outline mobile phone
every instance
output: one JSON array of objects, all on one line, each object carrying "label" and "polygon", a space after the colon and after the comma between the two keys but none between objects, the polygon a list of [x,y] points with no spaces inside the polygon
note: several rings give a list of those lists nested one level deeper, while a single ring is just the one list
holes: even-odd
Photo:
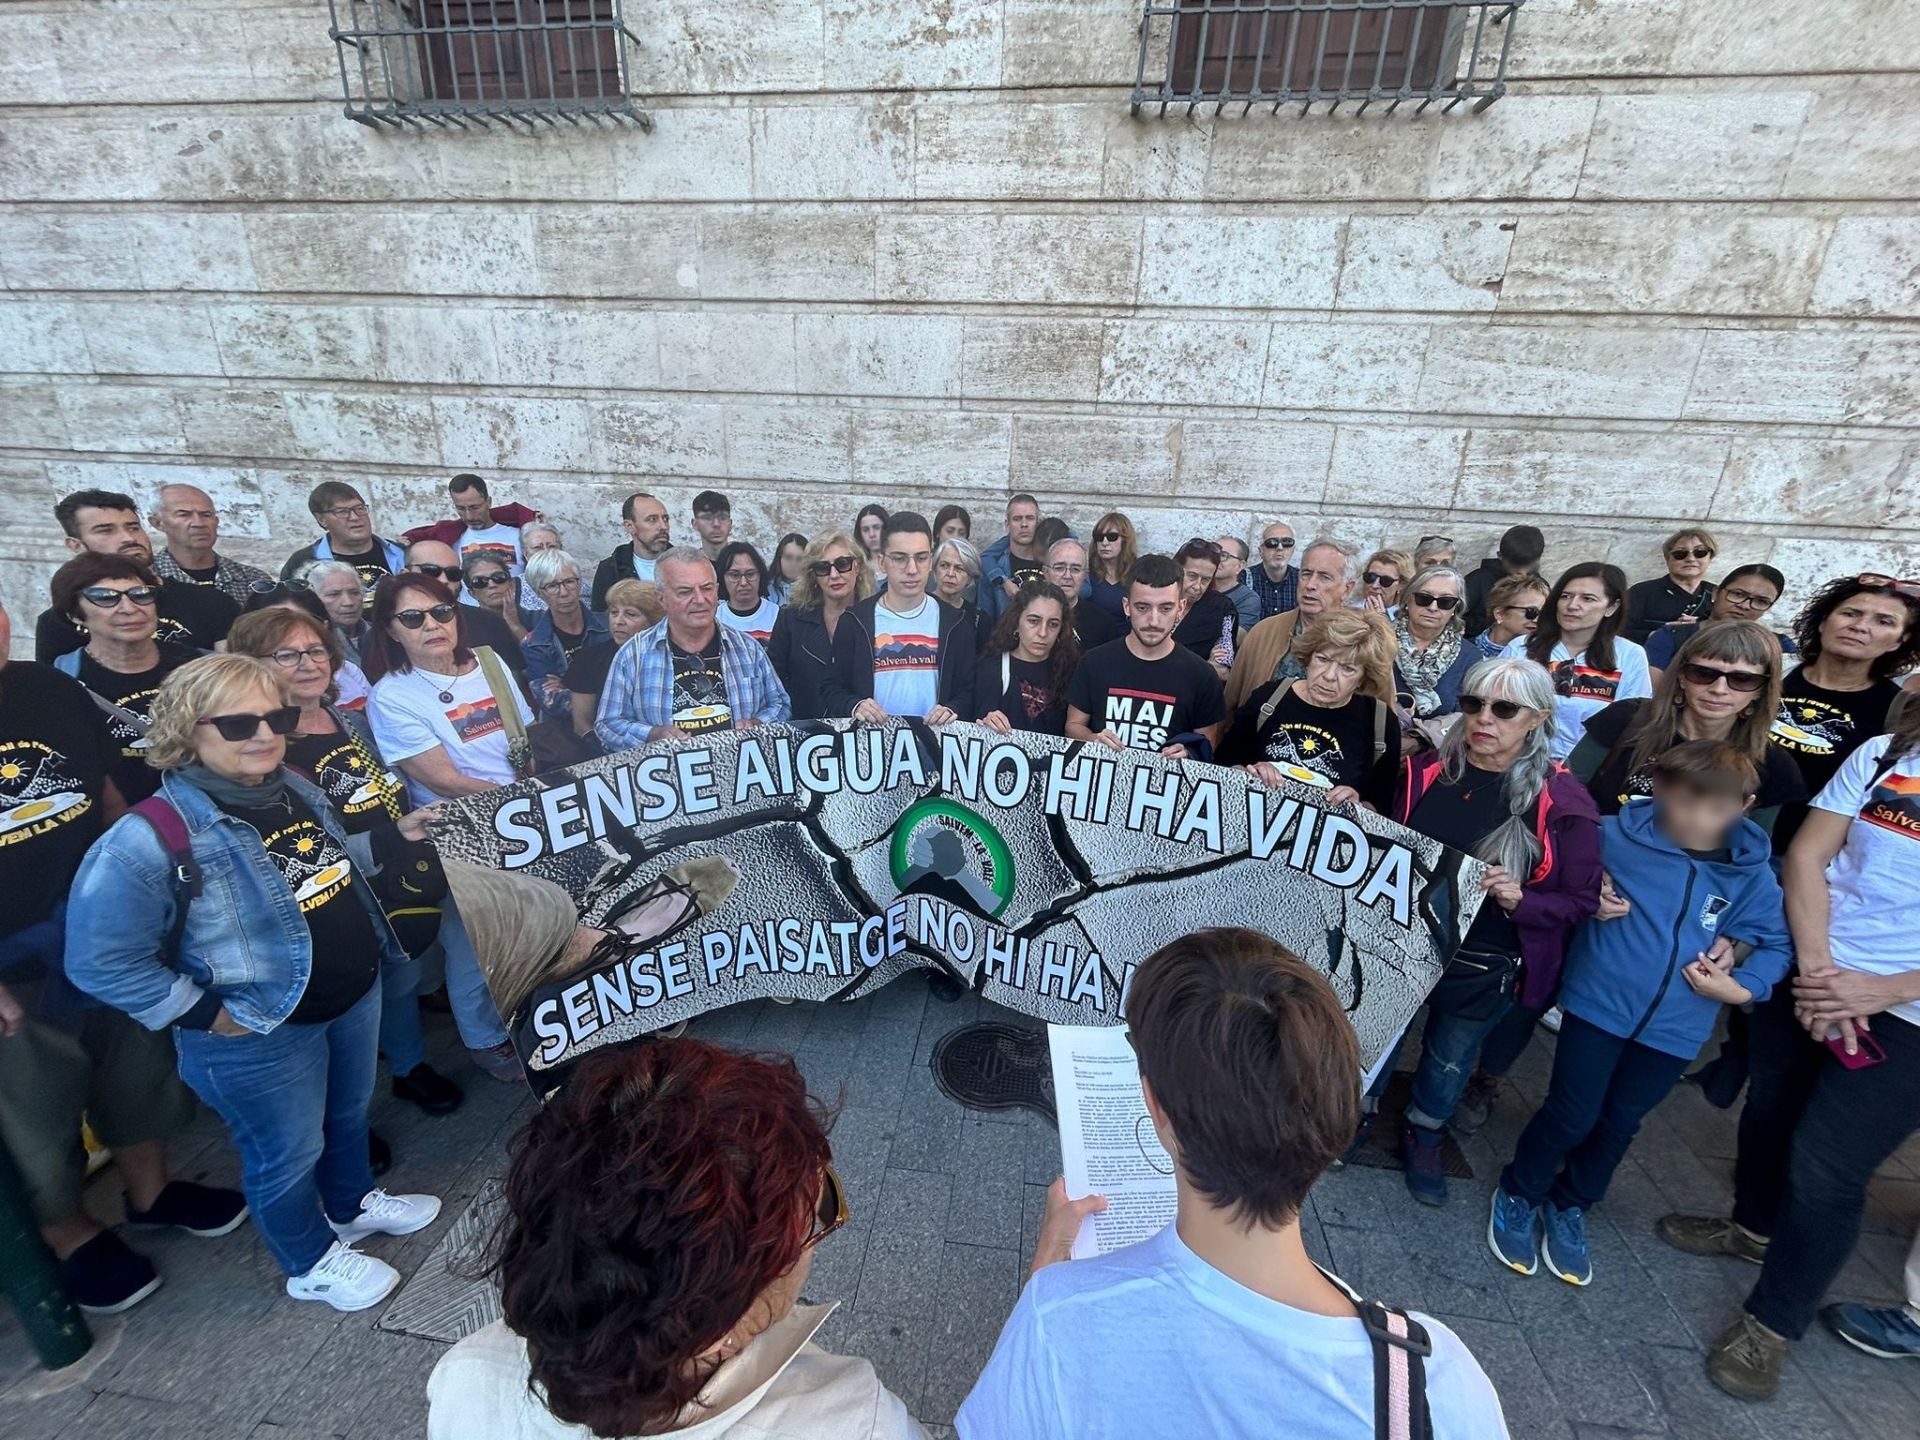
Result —
[{"label": "mobile phone", "polygon": [[1857,1053],[1847,1054],[1843,1038],[1837,1033],[1828,1036],[1825,1043],[1842,1065],[1851,1070],[1865,1069],[1880,1064],[1886,1059],[1885,1052],[1870,1032],[1856,1030]]}]

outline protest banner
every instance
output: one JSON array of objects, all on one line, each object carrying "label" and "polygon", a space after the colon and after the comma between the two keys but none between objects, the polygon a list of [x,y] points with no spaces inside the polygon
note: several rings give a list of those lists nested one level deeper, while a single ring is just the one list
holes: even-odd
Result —
[{"label": "protest banner", "polygon": [[1131,970],[1159,945],[1204,926],[1233,923],[1266,931],[1328,976],[1348,1009],[1370,1066],[1403,1029],[1444,967],[1481,902],[1480,862],[1365,811],[1324,809],[1322,790],[1266,786],[1237,770],[1024,733],[898,721],[879,726],[834,722],[764,727],[623,752],[450,804],[434,835],[443,856],[558,885],[577,912],[580,933],[562,954],[480,955],[496,1000],[535,1084],[597,1046],[629,1040],[708,1010],[768,996],[827,1002],[863,997],[913,968],[941,968],[991,1001],[1056,1023],[1117,1024]]}]

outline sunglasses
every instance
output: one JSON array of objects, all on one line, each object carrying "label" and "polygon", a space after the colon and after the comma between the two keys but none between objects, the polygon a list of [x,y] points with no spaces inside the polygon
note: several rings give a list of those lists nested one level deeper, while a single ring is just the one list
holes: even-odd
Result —
[{"label": "sunglasses", "polygon": [[811,563],[808,567],[810,573],[817,578],[824,578],[830,574],[846,574],[852,572],[859,562],[852,556],[843,556],[830,560],[819,560]]},{"label": "sunglasses", "polygon": [[1119,542],[1124,538],[1120,531],[1107,531],[1099,533],[1095,536],[1097,542],[1106,543]]},{"label": "sunglasses", "polygon": [[300,712],[296,706],[283,706],[265,714],[238,713],[199,718],[195,724],[213,726],[222,738],[231,743],[242,743],[255,737],[261,724],[265,724],[273,735],[284,736],[292,732],[297,725]]},{"label": "sunglasses", "polygon": [[429,616],[441,625],[452,623],[456,615],[456,608],[453,604],[439,603],[425,609],[412,608],[395,611],[394,617],[403,627],[412,630],[420,630]]},{"label": "sunglasses", "polygon": [[1195,537],[1180,548],[1198,552],[1195,558],[1206,558],[1217,564],[1223,553],[1220,547],[1212,542]]},{"label": "sunglasses", "polygon": [[1276,538],[1263,539],[1261,543],[1263,549],[1293,549],[1296,543],[1294,537]]},{"label": "sunglasses", "polygon": [[1682,678],[1689,683],[1706,688],[1712,687],[1717,681],[1725,680],[1730,689],[1739,693],[1754,693],[1762,689],[1768,678],[1764,673],[1725,670],[1696,662],[1688,662],[1681,667]]},{"label": "sunglasses", "polygon": [[465,583],[469,589],[479,590],[511,585],[515,579],[510,573],[501,573],[473,576],[466,579]]},{"label": "sunglasses", "polygon": [[1462,714],[1472,716],[1490,710],[1495,717],[1502,720],[1511,720],[1530,708],[1508,700],[1488,700],[1479,696],[1464,694],[1459,697],[1459,705]]},{"label": "sunglasses", "polygon": [[462,573],[459,567],[425,563],[417,563],[410,567],[413,572],[442,580],[456,582],[460,580]]},{"label": "sunglasses", "polygon": [[1422,536],[1417,543],[1416,549],[1422,550],[1433,549],[1456,549],[1455,541],[1449,537],[1437,535]]},{"label": "sunglasses", "polygon": [[1527,621],[1537,621],[1542,611],[1542,606],[1508,606],[1502,608],[1506,611],[1519,611]]},{"label": "sunglasses", "polygon": [[145,607],[156,605],[161,593],[157,587],[142,585],[121,590],[103,586],[85,588],[79,592],[80,596],[92,605],[103,610],[117,609],[123,599],[130,601],[136,606]]},{"label": "sunglasses", "polygon": [[845,1225],[850,1220],[850,1209],[844,1186],[834,1167],[829,1163],[823,1169],[821,1194],[818,1208],[805,1247],[811,1248]]},{"label": "sunglasses", "polygon": [[1461,605],[1461,597],[1448,595],[1434,595],[1418,591],[1410,597],[1412,605],[1428,608],[1436,608],[1445,612],[1451,612]]},{"label": "sunglasses", "polygon": [[1364,583],[1371,588],[1387,588],[1401,583],[1401,577],[1370,571],[1366,571],[1363,576]]},{"label": "sunglasses", "polygon": [[1920,599],[1920,579],[1898,579],[1891,576],[1875,573],[1865,573],[1857,576],[1856,583],[1877,588],[1888,588],[1908,598]]},{"label": "sunglasses", "polygon": [[1688,558],[1699,559],[1705,559],[1711,557],[1715,552],[1710,548],[1704,546],[1696,545],[1690,548],[1684,546],[1676,548],[1668,552],[1670,557],[1675,560],[1680,560]]}]

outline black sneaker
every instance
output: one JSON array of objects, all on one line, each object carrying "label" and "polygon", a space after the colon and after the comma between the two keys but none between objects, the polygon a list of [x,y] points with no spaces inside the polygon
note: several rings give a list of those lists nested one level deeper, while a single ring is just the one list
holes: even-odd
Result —
[{"label": "black sneaker", "polygon": [[176,1228],[201,1238],[212,1238],[229,1234],[247,1219],[249,1211],[244,1197],[238,1191],[204,1186],[190,1182],[173,1181],[167,1184],[150,1208],[142,1212],[129,1204],[126,1210],[127,1223],[134,1228]]},{"label": "black sneaker", "polygon": [[414,1104],[426,1114],[432,1116],[444,1116],[456,1110],[463,1100],[463,1092],[457,1084],[422,1062],[404,1075],[395,1076],[391,1083],[391,1092],[394,1098]]},{"label": "black sneaker", "polygon": [[103,1231],[73,1252],[61,1264],[61,1279],[70,1298],[81,1310],[97,1314],[113,1314],[127,1310],[157,1290],[163,1281],[149,1259],[131,1249],[111,1231]]},{"label": "black sneaker", "polygon": [[369,1164],[371,1177],[377,1178],[388,1172],[394,1163],[390,1146],[378,1133],[369,1130]]}]

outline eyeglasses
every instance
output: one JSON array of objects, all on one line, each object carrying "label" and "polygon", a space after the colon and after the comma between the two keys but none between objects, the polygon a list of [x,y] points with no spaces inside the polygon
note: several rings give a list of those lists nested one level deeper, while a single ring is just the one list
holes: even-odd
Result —
[{"label": "eyeglasses", "polygon": [[1920,579],[1899,579],[1887,575],[1870,572],[1858,575],[1856,583],[1877,588],[1888,588],[1908,598],[1920,599]]},{"label": "eyeglasses", "polygon": [[1696,545],[1690,548],[1682,546],[1669,551],[1670,559],[1679,560],[1688,558],[1699,559],[1705,559],[1710,557],[1715,553],[1710,547]]},{"label": "eyeglasses", "polygon": [[[503,572],[491,574],[470,576],[466,578],[465,583],[469,589],[478,590],[510,585],[514,582],[514,577],[508,573]],[[542,587],[543,592],[552,587]]]},{"label": "eyeglasses", "polygon": [[846,574],[852,572],[859,562],[852,556],[842,556],[829,560],[820,560],[809,563],[808,570],[815,578],[824,578],[830,574]]},{"label": "eyeglasses", "polygon": [[1077,577],[1084,575],[1087,568],[1084,563],[1062,562],[1053,562],[1047,568],[1049,573],[1054,574]]},{"label": "eyeglasses", "polygon": [[1261,547],[1266,550],[1281,549],[1291,549],[1295,547],[1296,541],[1293,537],[1274,537],[1261,540]]},{"label": "eyeglasses", "polygon": [[310,662],[317,668],[327,668],[330,658],[327,648],[321,644],[299,649],[289,648],[277,650],[268,657],[283,669],[296,670],[303,660]]},{"label": "eyeglasses", "polygon": [[417,563],[409,567],[412,572],[451,582],[459,582],[462,573],[459,567],[425,563]]},{"label": "eyeglasses", "polygon": [[121,590],[104,586],[84,588],[79,592],[80,596],[90,604],[102,610],[117,609],[123,599],[139,607],[156,606],[161,593],[157,587],[140,585]]},{"label": "eyeglasses", "polygon": [[1362,577],[1366,586],[1370,588],[1388,588],[1401,583],[1401,577],[1367,570]]},{"label": "eyeglasses", "polygon": [[336,519],[359,519],[366,518],[370,513],[369,508],[365,503],[338,506],[321,512]]},{"label": "eyeglasses", "polygon": [[1490,710],[1495,717],[1502,720],[1512,720],[1530,708],[1508,700],[1489,700],[1472,694],[1463,694],[1458,698],[1461,714],[1472,716]]},{"label": "eyeglasses", "polygon": [[196,724],[214,726],[221,738],[231,743],[242,743],[255,737],[263,722],[274,735],[283,736],[292,732],[298,723],[300,710],[294,706],[284,706],[264,714],[236,713],[197,719]]},{"label": "eyeglasses", "polygon": [[420,630],[428,617],[443,625],[454,622],[456,610],[453,604],[439,603],[425,609],[412,608],[395,611],[394,617],[405,629]]},{"label": "eyeglasses", "polygon": [[1740,693],[1756,693],[1766,684],[1768,677],[1765,673],[1726,670],[1695,662],[1688,662],[1681,667],[1682,678],[1688,683],[1708,689],[1723,679],[1731,690]]},{"label": "eyeglasses", "polygon": [[1410,598],[1412,605],[1428,608],[1436,608],[1445,612],[1451,612],[1461,605],[1461,597],[1446,595],[1435,595],[1423,592],[1415,592]]},{"label": "eyeglasses", "polygon": [[1124,537],[1120,531],[1104,531],[1095,535],[1096,541],[1102,543],[1112,543],[1121,541]]},{"label": "eyeglasses", "polygon": [[1542,606],[1507,606],[1501,608],[1505,612],[1518,611],[1528,621],[1537,621],[1542,611]]},{"label": "eyeglasses", "polygon": [[824,1168],[822,1174],[822,1186],[818,1209],[805,1244],[805,1248],[811,1248],[822,1242],[830,1235],[847,1224],[850,1218],[850,1209],[844,1186],[834,1167],[829,1163]]},{"label": "eyeglasses", "polygon": [[[757,570],[729,570],[724,577],[727,582],[734,583],[757,582],[760,578]],[[579,581],[575,580],[569,583],[577,585]]]},{"label": "eyeglasses", "polygon": [[1720,593],[1730,605],[1752,610],[1765,610],[1775,603],[1775,598],[1736,588],[1722,587]]},{"label": "eyeglasses", "polygon": [[1223,552],[1220,547],[1212,542],[1195,537],[1180,548],[1194,552],[1195,559],[1206,559],[1217,565]]},{"label": "eyeglasses", "polygon": [[[540,593],[545,594],[580,588],[579,576],[568,576],[549,582],[538,587]],[[494,577],[493,583],[502,583],[512,579],[510,575]]]}]

